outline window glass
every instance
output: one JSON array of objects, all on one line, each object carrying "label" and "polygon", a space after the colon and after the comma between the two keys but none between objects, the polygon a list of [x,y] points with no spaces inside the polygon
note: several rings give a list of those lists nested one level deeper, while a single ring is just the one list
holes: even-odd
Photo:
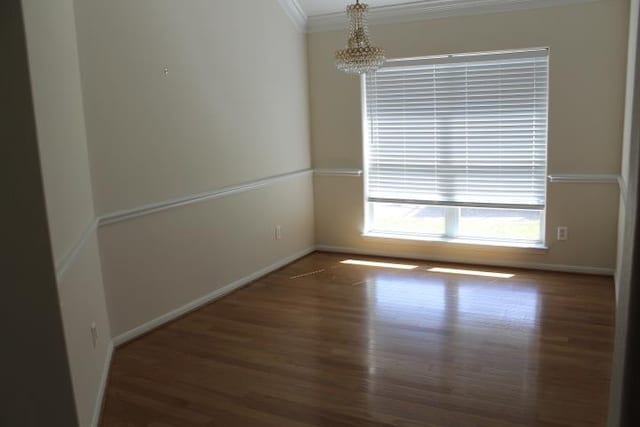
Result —
[{"label": "window glass", "polygon": [[428,235],[437,235],[442,236],[445,232],[445,209],[441,207],[426,206],[418,205],[375,203],[370,203],[371,215],[371,230],[373,231]]},{"label": "window glass", "polygon": [[542,227],[542,211],[520,210],[495,209],[461,208],[460,211],[458,235],[460,237],[479,238],[497,240],[508,240],[539,241]]}]

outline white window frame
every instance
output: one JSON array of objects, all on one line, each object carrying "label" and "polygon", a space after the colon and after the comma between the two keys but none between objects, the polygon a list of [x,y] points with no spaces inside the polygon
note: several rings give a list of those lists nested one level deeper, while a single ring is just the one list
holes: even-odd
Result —
[{"label": "white window frame", "polygon": [[[494,246],[529,248],[536,249],[548,249],[546,231],[548,203],[548,180],[545,178],[545,207],[541,209],[539,241],[530,241],[483,238],[474,238],[458,237],[460,212],[465,206],[450,206],[442,205],[445,209],[445,233],[441,235],[415,234],[371,231],[371,224],[372,211],[369,199],[369,147],[370,143],[368,122],[366,74],[362,74],[360,78],[361,88],[361,108],[363,147],[363,190],[364,221],[361,233],[365,237],[442,242]],[[409,62],[419,60],[458,57],[462,60],[466,56],[489,55],[515,53],[546,49],[550,58],[550,47],[507,50],[453,54],[407,58],[391,59],[386,61],[401,62]],[[546,153],[547,151],[544,177],[548,176],[549,118],[549,96],[551,89],[551,80],[549,75],[546,98],[547,108],[547,124]],[[508,207],[501,207],[497,206],[493,209],[501,209],[508,210]],[[483,206],[467,206],[471,208]],[[485,207],[491,209],[491,205]]]}]

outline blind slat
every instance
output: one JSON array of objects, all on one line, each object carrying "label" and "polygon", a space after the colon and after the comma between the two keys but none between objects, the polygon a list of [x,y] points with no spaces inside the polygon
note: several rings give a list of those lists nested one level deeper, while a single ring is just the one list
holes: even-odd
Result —
[{"label": "blind slat", "polygon": [[453,61],[447,59],[411,61],[392,61],[376,72],[365,77],[368,142],[367,176],[369,200],[412,200],[426,203],[478,205],[523,206],[544,207],[546,197],[548,64],[548,54],[536,50],[485,56],[475,55]]}]

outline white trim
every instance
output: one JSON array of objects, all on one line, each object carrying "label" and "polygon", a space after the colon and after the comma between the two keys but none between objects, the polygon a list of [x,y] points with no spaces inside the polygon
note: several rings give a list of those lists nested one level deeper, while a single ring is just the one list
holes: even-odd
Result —
[{"label": "white trim", "polygon": [[621,175],[619,176],[618,177],[618,184],[620,189],[620,193],[623,201],[626,205],[627,197],[627,186],[626,179]]},{"label": "white trim", "polygon": [[313,173],[317,176],[328,176],[349,177],[360,177],[363,175],[363,171],[359,169],[315,169]]},{"label": "white trim", "polygon": [[507,59],[524,59],[545,57],[549,57],[550,47],[537,47],[538,48],[504,50],[498,51],[473,52],[453,54],[435,55],[420,57],[401,58],[387,59],[381,69],[405,67],[412,67],[437,64],[468,63],[478,61],[487,61]]},{"label": "white trim", "polygon": [[456,237],[433,236],[406,234],[397,234],[385,232],[371,231],[361,233],[361,236],[367,238],[402,240],[443,243],[478,247],[505,248],[509,248],[528,249],[538,251],[548,251],[549,247],[542,242],[499,241],[484,239],[472,239]]},{"label": "white trim", "polygon": [[[402,3],[394,5],[375,7],[370,8],[369,23],[374,24],[385,24],[418,21],[446,17],[493,13],[577,4],[597,1],[599,0],[423,0]],[[309,16],[306,27],[308,32],[318,32],[338,30],[346,31],[347,25],[346,13],[340,12]]]},{"label": "white trim", "polygon": [[307,23],[307,16],[300,4],[298,0],[278,0],[278,2],[284,11],[286,15],[290,18],[296,28],[297,31],[301,32],[305,32]]},{"label": "white trim", "polygon": [[469,202],[443,201],[437,201],[413,199],[368,197],[366,197],[365,202],[414,205],[429,206],[458,207],[483,208],[500,209],[538,210],[546,209],[544,204],[518,204]]},{"label": "white trim", "polygon": [[92,235],[96,232],[99,227],[170,209],[175,207],[184,206],[193,203],[215,199],[259,188],[287,179],[300,176],[310,175],[313,171],[312,168],[274,176],[259,180],[206,193],[196,194],[128,210],[105,215],[94,219],[85,229],[76,243],[62,259],[56,264],[56,276],[59,284],[71,266],[75,264],[76,259]]},{"label": "white trim", "polygon": [[310,175],[313,171],[311,168],[298,171],[277,175],[262,179],[234,186],[226,187],[221,189],[208,192],[190,195],[168,200],[131,209],[108,214],[99,218],[99,225],[102,226],[124,221],[178,207],[189,205],[195,203],[212,200],[256,189],[284,180],[301,176]]},{"label": "white trim", "polygon": [[86,244],[89,239],[96,231],[98,224],[98,220],[94,219],[84,230],[80,238],[71,249],[60,261],[56,266],[56,275],[58,283],[60,283],[65,274],[74,263],[79,254]]},{"label": "white trim", "polygon": [[383,250],[371,250],[338,246],[322,245],[317,245],[315,250],[319,251],[360,255],[412,259],[436,262],[443,262],[463,264],[480,264],[490,266],[550,271],[612,276],[614,275],[614,270],[610,268],[554,264],[547,264],[531,262],[504,262],[492,260],[472,261],[467,259],[451,257],[446,257],[427,255],[423,253],[408,253]]},{"label": "white trim", "polygon": [[362,204],[363,210],[361,218],[364,218],[364,230],[368,230],[370,228],[371,220],[373,213],[373,206],[367,203],[367,200],[369,192],[369,168],[370,146],[369,142],[370,136],[370,130],[367,104],[368,102],[366,86],[367,88],[367,74],[363,73],[360,77],[360,91],[361,95],[360,99],[361,117],[362,141],[361,140],[362,152],[363,176],[363,181]]},{"label": "white trim", "polygon": [[102,374],[98,388],[98,393],[96,398],[93,417],[90,425],[93,427],[98,427],[100,419],[104,398],[105,393],[108,381],[110,368],[114,349],[113,341],[109,341]]},{"label": "white trim", "polygon": [[553,174],[548,176],[549,183],[576,183],[619,184],[620,182],[620,176],[611,174]]},{"label": "white trim", "polygon": [[255,281],[261,277],[281,268],[315,251],[315,247],[311,246],[299,252],[281,259],[272,264],[212,292],[189,303],[169,312],[126,332],[119,335],[113,339],[114,346],[119,346],[157,328],[166,323],[216,300],[246,285]]}]

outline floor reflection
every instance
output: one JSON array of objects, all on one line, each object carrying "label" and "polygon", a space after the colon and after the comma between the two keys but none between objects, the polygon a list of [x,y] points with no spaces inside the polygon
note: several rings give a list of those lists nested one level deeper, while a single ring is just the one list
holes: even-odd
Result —
[{"label": "floor reflection", "polygon": [[404,277],[394,273],[380,272],[375,274],[374,278],[368,282],[369,300],[373,310],[375,321],[394,321],[405,325],[428,326],[442,325],[446,308],[446,300],[445,296],[446,282],[442,279]]},{"label": "floor reflection", "polygon": [[442,321],[446,312],[448,319],[453,314],[457,319],[456,323],[466,319],[470,324],[490,322],[493,326],[501,324],[506,328],[516,326],[521,331],[524,326],[535,329],[539,313],[539,293],[536,287],[519,284],[515,285],[507,280],[491,282],[465,279],[440,278],[435,275],[424,274],[420,277],[405,275],[383,271],[378,271],[367,281],[369,305],[374,309],[374,318],[379,321],[396,321],[405,324],[427,326],[427,321],[434,327],[433,320]]},{"label": "floor reflection", "polygon": [[539,292],[534,288],[518,288],[511,286],[508,281],[501,281],[492,286],[462,281],[457,286],[457,292],[458,304],[457,309],[459,314],[466,314],[482,318],[495,324],[501,324],[507,327],[518,326],[520,331],[523,325],[535,329],[538,316]]},{"label": "floor reflection", "polygon": [[514,418],[527,419],[535,417],[538,331],[541,298],[537,287],[524,281],[516,281],[506,277],[480,278],[443,274],[391,271],[380,269],[368,273],[367,296],[369,302],[368,331],[368,350],[365,356],[369,374],[368,383],[369,405],[372,409],[387,402],[380,395],[381,390],[388,390],[391,384],[402,383],[421,391],[416,394],[416,400],[426,404],[434,396],[424,390],[438,390],[440,399],[461,394],[471,397],[480,392],[475,384],[482,384],[482,393],[489,393],[511,407]]}]

